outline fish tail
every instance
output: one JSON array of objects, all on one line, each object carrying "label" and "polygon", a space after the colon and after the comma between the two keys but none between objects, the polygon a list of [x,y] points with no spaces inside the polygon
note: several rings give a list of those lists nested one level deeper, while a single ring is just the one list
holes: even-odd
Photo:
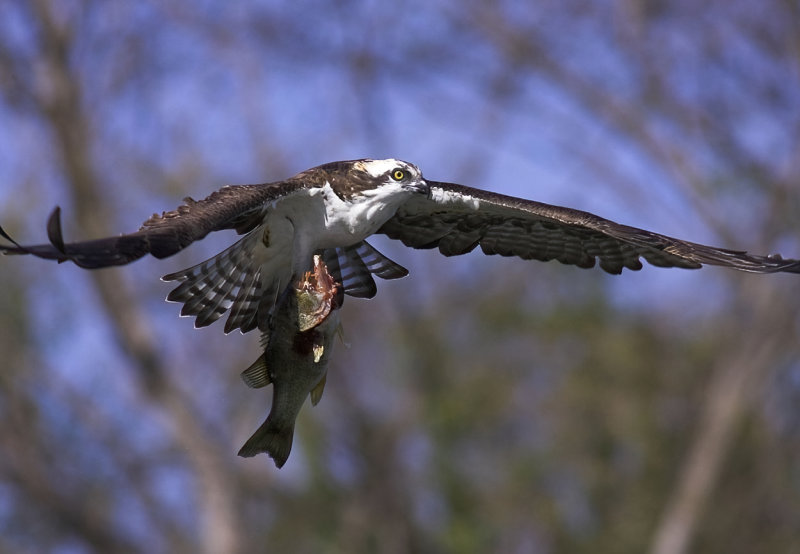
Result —
[{"label": "fish tail", "polygon": [[273,460],[276,466],[280,468],[284,465],[290,454],[293,440],[294,422],[281,423],[274,421],[271,414],[258,429],[246,442],[237,454],[243,457],[252,457],[262,452],[267,453]]}]

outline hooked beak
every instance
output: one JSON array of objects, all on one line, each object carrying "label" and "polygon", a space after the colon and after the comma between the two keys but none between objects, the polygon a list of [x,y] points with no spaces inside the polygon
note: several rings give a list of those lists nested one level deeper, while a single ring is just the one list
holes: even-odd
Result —
[{"label": "hooked beak", "polygon": [[418,182],[410,186],[409,190],[430,196],[430,186],[428,182],[424,179],[420,179]]}]

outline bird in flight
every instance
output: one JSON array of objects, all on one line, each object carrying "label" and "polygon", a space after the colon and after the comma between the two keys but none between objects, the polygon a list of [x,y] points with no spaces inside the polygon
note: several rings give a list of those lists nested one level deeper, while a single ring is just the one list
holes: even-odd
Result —
[{"label": "bird in flight", "polygon": [[178,283],[166,299],[183,303],[182,315],[195,317],[195,327],[206,326],[228,313],[224,331],[266,329],[275,302],[284,289],[312,268],[315,253],[321,256],[345,295],[369,298],[377,293],[374,275],[388,280],[408,275],[408,271],[376,250],[365,240],[374,234],[383,234],[414,248],[436,248],[446,256],[465,254],[479,246],[483,253],[545,261],[554,260],[588,269],[598,263],[607,273],[618,274],[624,269],[641,270],[642,259],[658,267],[700,268],[704,263],[755,273],[800,272],[800,261],[702,245],[620,224],[586,212],[498,194],[457,184],[427,180],[415,165],[395,159],[329,162],[282,181],[264,184],[227,186],[198,201],[188,198],[175,210],[150,217],[137,232],[106,238],[68,243],[62,237],[59,208],[54,209],[47,226],[49,243],[23,247],[0,228],[0,234],[9,244],[0,244],[0,253],[28,254],[93,269],[127,264],[143,256],[168,257],[214,231],[233,229],[243,236],[229,248],[200,264],[162,277]]},{"label": "bird in flight", "polygon": [[660,267],[698,268],[705,264],[758,273],[800,272],[800,262],[776,255],[762,256],[697,244],[621,224],[582,211],[516,198],[459,185],[425,179],[415,165],[394,159],[378,160],[366,159],[331,163],[312,168],[284,181],[255,185],[226,186],[198,202],[188,197],[178,209],[152,216],[134,233],[66,244],[62,236],[59,207],[53,211],[47,223],[48,244],[21,246],[0,227],[1,253],[28,254],[92,269],[127,264],[148,254],[165,259],[214,231],[233,229],[243,236],[227,249],[198,265],[162,277],[178,283],[166,299],[183,303],[181,314],[195,317],[195,327],[206,326],[228,313],[224,331],[260,329],[265,352],[241,375],[247,385],[257,388],[273,383],[273,401],[269,416],[238,453],[246,458],[265,451],[280,468],[290,456],[295,419],[307,396],[316,404],[323,393],[329,357],[344,295],[369,298],[378,291],[373,276],[391,280],[408,275],[408,271],[376,250],[365,239],[380,233],[414,248],[437,248],[446,256],[465,254],[478,247],[485,253],[545,261],[554,260],[588,269],[598,263],[604,271],[615,274],[643,268],[641,259]]}]

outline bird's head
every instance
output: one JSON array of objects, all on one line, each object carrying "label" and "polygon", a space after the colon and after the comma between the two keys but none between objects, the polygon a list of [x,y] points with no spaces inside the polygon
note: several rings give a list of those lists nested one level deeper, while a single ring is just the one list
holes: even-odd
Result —
[{"label": "bird's head", "polygon": [[[420,170],[414,164],[394,159],[375,160],[371,159],[354,160],[328,163],[308,171],[318,172],[322,171],[323,178],[330,183],[337,195],[345,199],[354,199],[360,197],[372,197],[377,195],[383,197],[406,197],[410,194],[429,194],[430,189]],[[308,172],[304,172],[297,177],[301,177]]]},{"label": "bird's head", "polygon": [[413,164],[399,160],[390,158],[379,160],[366,159],[355,161],[353,165],[353,170],[362,172],[378,187],[387,186],[396,187],[402,190],[429,195],[429,186],[418,167]]}]

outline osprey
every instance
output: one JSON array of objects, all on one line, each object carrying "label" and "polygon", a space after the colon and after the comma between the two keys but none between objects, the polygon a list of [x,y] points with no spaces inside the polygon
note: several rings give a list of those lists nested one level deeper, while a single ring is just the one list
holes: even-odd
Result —
[{"label": "osprey", "polygon": [[641,270],[641,258],[658,267],[700,268],[704,263],[757,273],[800,272],[800,262],[777,255],[763,256],[693,243],[617,223],[583,211],[516,198],[459,185],[425,179],[416,165],[393,159],[364,159],[323,164],[283,181],[254,185],[225,186],[199,202],[189,198],[175,210],[151,216],[136,233],[66,244],[62,237],[59,207],[54,210],[47,224],[49,244],[21,246],[0,228],[0,235],[12,244],[0,245],[0,251],[6,254],[27,254],[60,261],[71,261],[85,269],[127,264],[147,254],[164,259],[214,231],[233,229],[244,236],[221,253],[193,267],[164,276],[163,280],[179,282],[166,299],[183,303],[182,316],[195,316],[195,327],[207,326],[229,311],[224,331],[266,329],[278,295],[311,268],[314,255],[319,253],[346,295],[369,298],[377,293],[373,275],[389,280],[405,276],[408,271],[373,248],[365,239],[374,234],[384,234],[414,248],[437,248],[446,256],[465,254],[479,246],[484,253],[545,261],[554,260],[588,269],[598,263],[604,271],[617,275],[624,269]]}]

